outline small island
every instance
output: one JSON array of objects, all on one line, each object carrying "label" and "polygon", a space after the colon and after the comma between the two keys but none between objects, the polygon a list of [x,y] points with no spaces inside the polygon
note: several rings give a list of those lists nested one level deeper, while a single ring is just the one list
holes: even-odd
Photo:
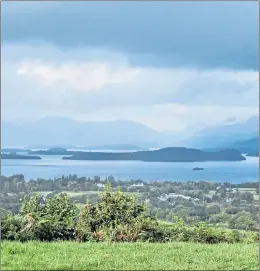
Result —
[{"label": "small island", "polygon": [[137,146],[124,144],[116,145],[117,144],[113,145],[103,145],[91,146],[85,147],[86,150],[83,150],[81,149],[83,148],[76,147],[75,150],[71,151],[70,151],[65,148],[51,148],[47,150],[28,151],[29,154],[44,155],[73,155],[79,153],[85,152],[85,154],[87,149],[89,151],[93,151],[97,150],[104,151],[106,150],[110,151],[114,150],[119,151],[129,150],[134,151],[139,151],[143,150],[144,151],[146,149],[142,149]]},{"label": "small island", "polygon": [[63,148],[51,148],[47,150],[43,150],[33,151],[28,152],[28,154],[45,155],[71,155],[77,152],[71,151],[67,151],[67,149]]},{"label": "small island", "polygon": [[158,162],[196,162],[219,161],[242,161],[247,159],[238,151],[234,150],[225,150],[212,152],[208,152],[196,149],[192,149],[183,147],[170,147],[157,150],[149,151],[125,152],[120,153],[98,152],[88,152],[74,153],[74,155],[68,157],[64,157],[61,159],[68,160],[78,160],[119,161],[126,161],[124,160],[133,161]]},{"label": "small island", "polygon": [[204,170],[204,168],[196,167],[192,169],[195,171],[199,171]]},{"label": "small island", "polygon": [[138,146],[134,145],[126,144],[110,144],[108,145],[94,145],[88,146],[84,149],[91,150],[116,150],[118,151],[131,150],[135,151],[148,150],[147,148],[142,148]]},{"label": "small island", "polygon": [[1,159],[13,159],[28,160],[41,160],[42,158],[38,156],[22,155],[17,154],[13,153],[9,153],[11,154],[1,154]]}]

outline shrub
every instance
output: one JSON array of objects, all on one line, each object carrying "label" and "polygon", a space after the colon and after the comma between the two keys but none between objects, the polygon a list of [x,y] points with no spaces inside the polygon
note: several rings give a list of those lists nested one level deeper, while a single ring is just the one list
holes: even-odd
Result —
[{"label": "shrub", "polygon": [[211,244],[225,242],[230,243],[234,243],[235,241],[235,237],[232,231],[226,231],[221,229],[209,227],[206,225],[199,225],[196,227],[187,228],[190,237],[190,241],[198,242],[203,243],[209,243]]},{"label": "shrub", "polygon": [[[186,226],[183,219],[178,217],[173,217],[173,223],[164,224],[160,223],[155,219],[147,215],[145,205],[138,202],[133,196],[129,196],[121,191],[113,192],[111,187],[108,183],[100,196],[100,201],[94,204],[87,203],[78,215],[75,204],[71,202],[66,194],[58,194],[45,200],[36,195],[29,198],[24,196],[22,200],[21,214],[14,216],[11,213],[1,212],[1,232],[3,239],[24,241],[29,240],[54,241],[57,240],[71,240],[100,242],[104,241],[119,242],[169,242],[173,241],[196,242],[213,244],[223,242],[229,243],[238,242],[255,242],[259,240],[259,234],[254,232],[227,230],[211,227],[204,223],[198,223],[193,226]],[[248,213],[242,213],[240,216],[236,215],[236,222],[243,222],[248,216]],[[242,217],[243,221],[237,219]]]},{"label": "shrub", "polygon": [[94,204],[87,204],[80,214],[76,229],[76,238],[80,241],[93,240],[100,241],[104,240],[113,241],[137,241],[140,237],[141,232],[142,232],[156,223],[152,218],[145,215],[146,207],[137,201],[135,197],[126,195],[121,191],[113,192],[111,185],[107,182],[105,189],[101,194],[101,202]]},{"label": "shrub", "polygon": [[40,196],[36,195],[30,198],[25,197],[21,200],[23,202],[21,211],[25,218],[25,225],[21,231],[34,236],[35,239],[45,241],[63,240],[67,240],[74,239],[75,235],[74,230],[76,214],[76,206],[72,203],[70,203],[68,196],[65,194],[59,194],[48,199],[44,202],[41,201]]},{"label": "shrub", "polygon": [[241,241],[241,236],[238,237],[233,231],[210,227],[205,223],[198,223],[194,226],[190,227],[191,226],[184,226],[184,222],[181,218],[175,217],[174,220],[175,222],[170,226],[165,227],[160,229],[164,232],[165,240],[172,241],[198,242],[203,243],[209,243],[209,244],[225,242],[230,243],[237,242]]},{"label": "shrub", "polygon": [[34,237],[32,234],[28,233],[27,233],[22,230],[25,224],[25,220],[23,216],[19,215],[15,215],[15,216],[10,213],[1,219],[1,236],[3,239],[12,240],[25,241],[34,239]]}]

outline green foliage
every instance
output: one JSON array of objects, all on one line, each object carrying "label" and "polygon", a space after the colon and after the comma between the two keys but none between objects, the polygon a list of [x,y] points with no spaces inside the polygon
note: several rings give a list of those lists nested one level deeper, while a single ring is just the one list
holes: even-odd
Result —
[{"label": "green foliage", "polygon": [[15,216],[10,213],[9,213],[4,217],[2,217],[1,224],[1,235],[2,239],[11,240],[16,240],[23,241],[34,240],[34,236],[30,233],[28,232],[24,232],[23,229],[26,223],[25,218],[21,215],[15,215]]},{"label": "green foliage", "polygon": [[[30,196],[22,196],[22,202],[21,213],[18,215],[12,215],[11,213],[1,212],[2,222],[1,232],[3,239],[24,241],[29,240],[54,241],[59,240],[67,240],[90,241],[99,242],[103,241],[116,242],[159,242],[163,243],[177,241],[208,243],[211,244],[224,242],[229,243],[240,242],[246,240],[246,242],[256,242],[258,237],[256,233],[251,236],[237,231],[211,227],[206,223],[199,222],[189,226],[185,225],[184,219],[171,213],[171,219],[174,223],[162,224],[156,219],[147,214],[154,212],[155,217],[159,217],[161,213],[159,209],[148,210],[145,204],[139,202],[134,196],[130,196],[120,190],[114,192],[110,183],[107,183],[104,190],[100,194],[100,199],[94,203],[88,203],[79,211],[66,194],[56,194],[46,199],[42,198],[38,195]],[[248,225],[247,229],[253,225],[252,215],[248,212],[242,212],[236,214],[232,222],[237,228],[240,225]],[[211,215],[212,223],[215,224],[228,218],[228,214],[224,213],[220,213]],[[195,214],[202,213],[207,214],[205,207],[194,205],[193,210],[194,214],[193,218],[196,218]],[[211,209],[212,213],[220,211],[215,205]],[[182,217],[186,217],[187,213],[184,213]]]},{"label": "green foliage", "polygon": [[206,223],[202,223],[200,222],[193,226],[192,227],[184,225],[184,221],[180,218],[176,217],[174,219],[174,223],[171,224],[161,225],[160,230],[158,229],[161,233],[160,237],[163,236],[164,240],[155,240],[163,242],[168,241],[174,241],[195,242],[212,244],[217,243],[225,243],[246,242],[256,242],[258,234],[255,232],[250,233],[246,232],[241,233],[241,231],[226,230],[221,228],[217,228],[211,227]]},{"label": "green foliage", "polygon": [[35,237],[35,239],[44,241],[63,240],[74,239],[74,229],[76,214],[76,208],[74,204],[70,202],[68,196],[65,194],[59,194],[52,197],[53,198],[48,198],[45,202],[41,202],[40,197],[36,195],[30,198],[24,197],[22,206],[21,211],[25,218],[25,224],[22,230],[24,232],[29,233]]},{"label": "green foliage", "polygon": [[244,230],[252,230],[257,229],[256,223],[254,221],[250,212],[246,212],[244,211],[236,214],[229,222],[229,226],[230,228],[234,228]]},{"label": "green foliage", "polygon": [[[23,175],[16,175],[8,177],[1,176],[0,186],[0,204],[3,209],[11,211],[14,214],[18,214],[22,204],[21,197],[23,193],[30,195],[36,192],[48,199],[65,190],[71,200],[73,200],[79,205],[84,205],[87,198],[93,204],[101,201],[97,191],[104,190],[96,184],[103,184],[107,179],[111,182],[114,192],[121,185],[122,191],[135,194],[141,202],[149,202],[150,206],[150,215],[157,219],[172,222],[174,216],[182,217],[188,226],[200,221],[223,227],[227,227],[232,225],[232,228],[245,229],[246,225],[232,222],[236,214],[243,211],[251,213],[254,223],[247,229],[257,230],[259,226],[259,212],[257,188],[259,184],[254,182],[239,184],[204,182],[172,182],[168,181],[162,182],[147,182],[140,180],[116,180],[111,176],[103,180],[97,176],[93,178],[79,177],[75,175],[63,176],[61,178],[49,179],[41,179],[26,181]],[[170,193],[174,193],[181,197],[171,197]],[[142,187],[132,185],[143,182]],[[183,196],[190,198],[186,200]],[[228,216],[224,217],[225,212]],[[2,216],[2,209],[0,211]],[[44,202],[40,199],[41,203]]]},{"label": "green foliage", "polygon": [[215,214],[211,215],[209,219],[209,223],[215,224],[222,223],[228,221],[229,217],[230,216],[226,213],[218,213],[220,214]]},{"label": "green foliage", "polygon": [[134,196],[129,196],[125,194],[120,190],[113,192],[111,185],[107,183],[104,190],[101,194],[101,202],[92,205],[88,203],[80,213],[79,220],[77,224],[76,233],[77,240],[83,241],[86,240],[93,240],[99,241],[103,240],[116,241],[134,241],[138,240],[139,236],[142,232],[156,224],[156,222],[151,218],[145,215],[146,209],[144,205],[139,203]]},{"label": "green foliage", "polygon": [[252,203],[254,200],[253,194],[249,192],[244,192],[243,194],[242,192],[241,199],[242,200],[244,200],[249,203]]}]

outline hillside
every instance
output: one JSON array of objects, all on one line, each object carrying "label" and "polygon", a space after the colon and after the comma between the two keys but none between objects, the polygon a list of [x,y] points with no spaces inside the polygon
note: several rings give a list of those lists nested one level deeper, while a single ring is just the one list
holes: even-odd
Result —
[{"label": "hillside", "polygon": [[236,142],[229,147],[239,150],[242,153],[258,153],[259,147],[259,138],[257,137],[252,138],[247,140],[244,140]]},{"label": "hillside", "polygon": [[[80,122],[64,118],[46,118],[41,120],[29,123],[17,124],[6,122],[2,122],[2,147],[33,146],[55,146],[59,147],[72,145],[77,146],[105,145],[118,144],[126,144],[150,147],[156,147],[161,135],[160,133],[144,125],[135,122],[127,121],[101,122]],[[16,137],[18,133],[20,137]]]},{"label": "hillside", "polygon": [[157,150],[151,151],[126,152],[122,153],[116,153],[94,152],[79,152],[69,157],[63,157],[64,160],[134,160],[150,162],[192,162],[215,161],[241,161],[246,159],[237,151],[233,150],[227,150],[211,152],[208,152],[195,149],[190,149],[182,147],[170,147]]},{"label": "hillside", "polygon": [[231,124],[225,124],[209,127],[206,128],[198,132],[191,137],[185,141],[186,146],[200,148],[233,148],[238,147],[237,143],[245,141],[250,141],[246,143],[244,144],[251,144],[250,142],[251,139],[258,137],[259,118],[258,116],[254,116],[243,122],[238,122]]}]

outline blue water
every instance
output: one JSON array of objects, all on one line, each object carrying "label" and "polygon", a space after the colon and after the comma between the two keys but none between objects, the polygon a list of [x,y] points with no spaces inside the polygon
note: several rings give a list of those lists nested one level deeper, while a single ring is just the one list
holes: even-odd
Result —
[{"label": "blue water", "polygon": [[[10,176],[16,174],[23,174],[27,180],[29,179],[61,177],[63,175],[75,174],[79,176],[91,177],[96,176],[100,176],[104,178],[111,175],[118,179],[124,180],[133,179],[140,179],[148,181],[158,180],[159,181],[167,180],[172,181],[212,181],[238,183],[250,181],[258,181],[258,177],[259,159],[255,157],[247,157],[248,160],[236,162],[216,162],[172,163],[152,162],[130,161],[79,161],[61,160],[62,156],[41,156],[43,160],[2,160],[1,171],[1,175]],[[193,171],[193,167],[203,167],[204,171]]]}]

